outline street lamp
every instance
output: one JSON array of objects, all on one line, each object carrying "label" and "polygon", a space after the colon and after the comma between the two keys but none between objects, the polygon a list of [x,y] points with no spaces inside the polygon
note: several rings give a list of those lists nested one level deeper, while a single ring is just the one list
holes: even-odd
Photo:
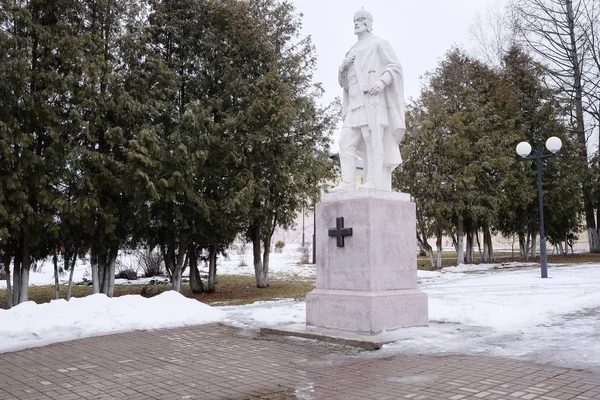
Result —
[{"label": "street lamp", "polygon": [[526,142],[522,142],[517,145],[516,150],[517,154],[524,159],[532,160],[536,160],[537,171],[538,191],[540,226],[540,250],[541,278],[548,278],[547,269],[547,261],[546,240],[544,230],[543,198],[542,191],[542,183],[541,160],[547,158],[554,157],[561,148],[562,146],[562,142],[559,137],[552,136],[546,142],[546,147],[550,152],[550,154],[543,154],[541,149],[537,147],[533,155],[529,155],[532,150],[532,146]]}]

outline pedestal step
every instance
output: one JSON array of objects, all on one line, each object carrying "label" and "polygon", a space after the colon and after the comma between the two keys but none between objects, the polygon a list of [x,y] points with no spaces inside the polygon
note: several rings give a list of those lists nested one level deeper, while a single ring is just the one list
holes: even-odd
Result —
[{"label": "pedestal step", "polygon": [[307,294],[306,301],[307,325],[369,333],[374,333],[406,327],[419,326],[426,326],[428,322],[428,304],[427,295],[417,289],[403,290],[373,291],[357,291],[316,289]]}]

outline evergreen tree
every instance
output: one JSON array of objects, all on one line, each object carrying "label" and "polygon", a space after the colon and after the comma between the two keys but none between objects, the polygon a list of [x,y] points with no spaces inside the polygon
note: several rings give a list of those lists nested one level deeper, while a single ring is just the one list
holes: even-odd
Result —
[{"label": "evergreen tree", "polygon": [[78,79],[76,33],[71,25],[78,23],[77,3],[73,0],[65,0],[52,3],[36,0],[18,2],[2,0],[0,4],[0,52],[4,55],[0,61],[0,145],[0,189],[2,204],[0,208],[0,244],[5,266],[13,262],[13,305],[28,300],[28,271],[33,261],[47,257],[56,248],[58,235],[56,210],[64,200],[61,178],[66,160],[69,127],[72,123],[70,96],[74,82]]},{"label": "evergreen tree", "polygon": [[81,128],[70,138],[74,146],[70,170],[78,176],[77,199],[81,213],[79,218],[91,252],[93,291],[111,296],[114,290],[115,268],[119,251],[126,246],[132,237],[136,222],[135,218],[138,198],[137,171],[131,169],[128,160],[131,156],[129,148],[136,137],[142,124],[139,106],[128,85],[131,75],[124,64],[123,46],[128,32],[135,27],[134,22],[142,9],[138,3],[128,0],[99,0],[95,1],[81,1],[82,13],[78,44],[83,51],[79,60],[80,76],[73,90],[74,118]]},{"label": "evergreen tree", "polygon": [[[556,97],[556,92],[547,88],[543,81],[545,74],[544,69],[519,47],[512,47],[504,57],[503,75],[505,80],[516,94],[520,118],[520,140],[529,142],[535,148],[545,149],[545,141],[552,136],[561,137],[564,145],[557,159],[544,160],[542,180],[544,184],[545,226],[549,240],[556,244],[565,240],[569,234],[577,231],[582,196],[581,189],[577,181],[585,171],[577,170],[578,162],[574,158],[577,150],[571,145],[577,141],[567,138],[564,123],[564,117]],[[539,231],[539,215],[537,195],[537,175],[535,163],[525,163],[518,168],[509,183],[511,195],[502,210],[499,227],[504,235],[518,235],[521,255],[525,256],[529,247],[535,257],[534,237]]]},{"label": "evergreen tree", "polygon": [[320,193],[319,185],[333,172],[328,161],[329,136],[334,128],[336,112],[335,103],[325,108],[319,106],[318,99],[322,93],[320,86],[313,84],[313,74],[316,64],[315,50],[309,37],[302,38],[300,34],[301,22],[291,3],[286,1],[280,2],[273,0],[252,0],[248,2],[256,29],[263,29],[273,57],[266,80],[267,84],[259,96],[261,103],[254,106],[255,117],[249,121],[243,156],[245,167],[252,175],[251,183],[254,195],[249,216],[249,235],[252,241],[255,273],[257,287],[264,287],[269,285],[269,257],[272,235],[277,225],[287,226],[292,223],[298,212],[307,201],[315,201]]}]

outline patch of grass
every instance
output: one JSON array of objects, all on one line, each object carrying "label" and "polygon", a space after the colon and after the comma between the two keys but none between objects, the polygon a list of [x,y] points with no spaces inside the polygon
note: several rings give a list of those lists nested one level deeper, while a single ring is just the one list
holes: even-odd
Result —
[{"label": "patch of grass", "polygon": [[[254,276],[221,275],[217,277],[217,288],[216,293],[195,295],[189,289],[187,283],[183,284],[182,294],[186,296],[208,304],[231,305],[249,304],[258,301],[267,301],[285,298],[303,299],[314,287],[313,283],[300,280],[286,281],[272,280],[269,287],[261,289],[256,288]],[[143,295],[147,297],[151,297],[172,289],[170,285],[115,285],[115,297],[126,295]],[[39,304],[48,302],[54,299],[54,286],[30,286],[29,291],[29,299]],[[72,297],[85,297],[92,293],[91,286],[72,285]],[[0,308],[4,309],[8,307],[6,296],[6,290],[0,290]],[[67,285],[60,285],[60,298],[65,298],[67,291]]]}]

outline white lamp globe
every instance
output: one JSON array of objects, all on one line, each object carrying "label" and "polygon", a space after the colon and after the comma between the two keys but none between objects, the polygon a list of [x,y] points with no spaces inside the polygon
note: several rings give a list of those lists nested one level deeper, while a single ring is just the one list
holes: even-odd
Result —
[{"label": "white lamp globe", "polygon": [[546,142],[546,147],[549,151],[553,153],[557,153],[562,147],[562,143],[561,139],[555,136],[549,138]]},{"label": "white lamp globe", "polygon": [[526,142],[522,142],[517,145],[516,150],[517,154],[523,158],[527,157],[531,152],[532,148],[530,144]]}]

